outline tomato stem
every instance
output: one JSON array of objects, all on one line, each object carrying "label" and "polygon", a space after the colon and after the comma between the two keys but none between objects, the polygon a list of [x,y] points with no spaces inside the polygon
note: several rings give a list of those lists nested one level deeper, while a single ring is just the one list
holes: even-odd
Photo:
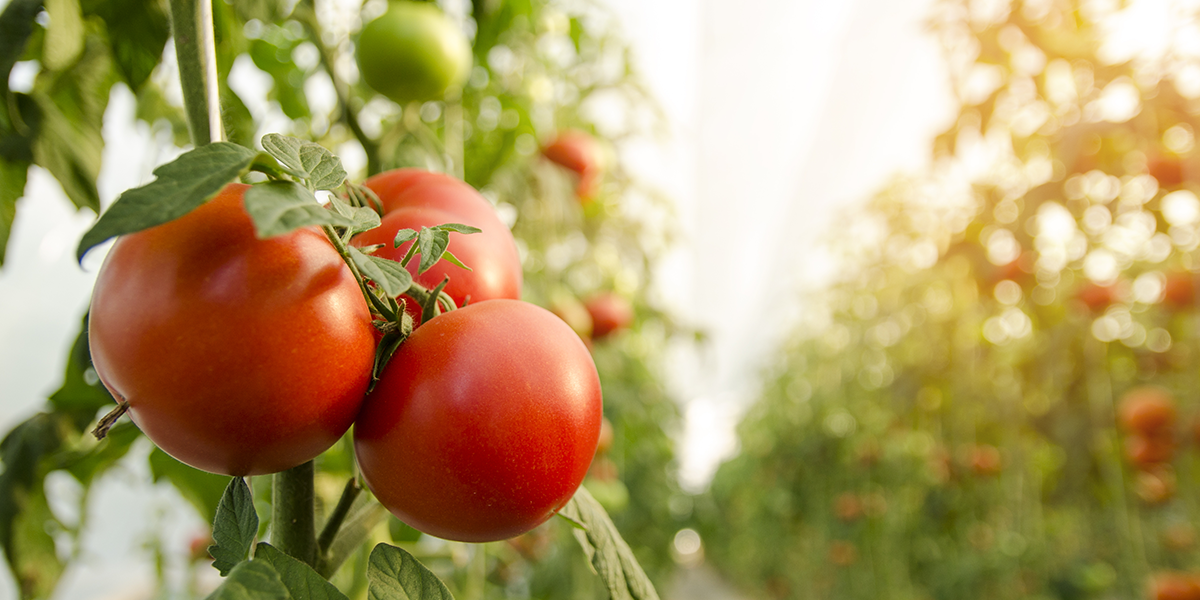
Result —
[{"label": "tomato stem", "polygon": [[124,414],[128,411],[129,405],[127,400],[123,399],[119,401],[118,406],[101,418],[91,433],[98,440],[103,440],[107,435],[109,431]]},{"label": "tomato stem", "polygon": [[186,115],[193,144],[198,147],[224,139],[224,130],[220,113],[219,93],[211,0],[170,0],[172,30]]},{"label": "tomato stem", "polygon": [[378,144],[367,135],[358,121],[355,111],[351,110],[349,103],[349,87],[338,74],[335,67],[336,57],[332,49],[327,46],[324,39],[324,32],[317,18],[313,0],[302,0],[291,15],[300,21],[308,31],[312,42],[319,51],[320,63],[329,76],[336,93],[341,120],[345,123],[362,146],[367,157],[367,166],[368,176],[382,171]]},{"label": "tomato stem", "polygon": [[315,568],[318,554],[315,532],[314,502],[314,464],[311,460],[294,468],[274,474],[272,478],[272,504],[271,543],[279,550]]},{"label": "tomato stem", "polygon": [[318,538],[317,544],[319,556],[323,560],[341,526],[355,501],[363,490],[356,477],[350,477],[337,504],[329,516]]}]

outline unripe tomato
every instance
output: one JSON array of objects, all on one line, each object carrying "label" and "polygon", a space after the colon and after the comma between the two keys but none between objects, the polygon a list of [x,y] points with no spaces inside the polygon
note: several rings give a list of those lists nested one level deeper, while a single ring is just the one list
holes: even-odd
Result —
[{"label": "unripe tomato", "polygon": [[597,141],[589,134],[576,130],[568,130],[562,132],[542,149],[543,155],[548,159],[574,173],[578,178],[576,193],[580,199],[587,200],[595,194],[603,171],[603,153]]},{"label": "unripe tomato", "polygon": [[395,354],[365,402],[355,427],[355,450],[365,480],[380,502],[405,523],[430,535],[458,541],[483,542],[504,539],[526,532],[551,517],[567,503],[583,480],[596,450],[602,420],[600,383],[594,363],[579,337],[557,317],[532,303],[502,299],[482,302],[443,314],[416,329]]},{"label": "unripe tomato", "polygon": [[469,74],[472,62],[470,46],[461,29],[432,4],[404,1],[393,1],[386,12],[363,27],[357,43],[357,59],[362,78],[371,88],[401,104],[442,98],[448,89],[461,86]]},{"label": "unripe tomato", "polygon": [[260,241],[241,202],[246,185],[231,184],[210,201],[180,219],[117,239],[103,264],[93,291],[89,331],[90,346],[97,375],[114,397],[128,401],[130,417],[155,444],[177,459],[201,470],[237,476],[270,473],[292,468],[317,456],[344,435],[357,414],[372,371],[375,342],[371,317],[353,275],[319,229],[308,228]]},{"label": "unripe tomato", "polygon": [[1130,389],[1122,396],[1118,408],[1120,423],[1125,430],[1145,435],[1151,435],[1170,429],[1176,421],[1176,413],[1173,396],[1168,390],[1157,386],[1145,385]]},{"label": "unripe tomato", "polygon": [[587,300],[584,305],[592,318],[593,326],[592,333],[593,339],[601,339],[626,328],[633,322],[634,316],[633,309],[628,300],[614,293],[602,293]]}]

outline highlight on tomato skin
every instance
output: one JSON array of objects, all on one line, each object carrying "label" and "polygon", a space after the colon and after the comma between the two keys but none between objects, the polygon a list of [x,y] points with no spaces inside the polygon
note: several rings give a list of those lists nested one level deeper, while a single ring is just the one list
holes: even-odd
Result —
[{"label": "highlight on tomato skin", "polygon": [[589,352],[576,334],[560,319],[544,309],[520,300],[488,300],[440,315],[415,330],[395,354],[365,402],[354,431],[354,447],[365,481],[378,500],[402,521],[426,534],[457,541],[482,542],[506,539],[533,529],[561,509],[581,485],[596,452],[601,431],[602,405],[599,378]]},{"label": "highlight on tomato skin", "polygon": [[372,371],[375,341],[370,313],[352,274],[325,235],[312,227],[261,241],[240,201],[248,186],[232,183],[212,200],[171,223],[118,238],[101,267],[93,293],[88,333],[95,371],[114,397],[128,401],[130,417],[155,444],[180,461],[206,471],[234,476],[265,474],[289,469],[314,458],[339,440],[356,417]]}]

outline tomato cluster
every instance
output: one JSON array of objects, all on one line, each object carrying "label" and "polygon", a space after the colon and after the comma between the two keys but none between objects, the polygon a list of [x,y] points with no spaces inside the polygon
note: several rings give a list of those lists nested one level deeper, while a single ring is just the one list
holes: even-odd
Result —
[{"label": "tomato cluster", "polygon": [[398,230],[457,223],[478,227],[482,234],[451,234],[449,248],[471,271],[443,262],[418,275],[415,260],[409,267],[416,282],[432,287],[448,275],[446,291],[462,308],[444,313],[415,329],[391,359],[368,395],[378,336],[361,287],[337,251],[318,228],[303,228],[281,236],[259,240],[241,200],[248,186],[232,183],[212,200],[176,221],[118,238],[99,273],[93,296],[89,334],[95,367],[99,377],[150,439],[180,461],[211,472],[242,476],[278,472],[307,462],[328,448],[355,423],[355,447],[366,483],[387,508],[420,531],[465,542],[499,540],[530,530],[562,508],[583,481],[601,435],[601,392],[596,368],[584,343],[563,321],[545,309],[520,301],[521,269],[513,237],[486,200],[470,186],[441,174],[403,168],[368,180],[384,207],[383,225],[352,240],[358,246],[382,245],[375,255],[400,260],[409,246],[392,243]]}]

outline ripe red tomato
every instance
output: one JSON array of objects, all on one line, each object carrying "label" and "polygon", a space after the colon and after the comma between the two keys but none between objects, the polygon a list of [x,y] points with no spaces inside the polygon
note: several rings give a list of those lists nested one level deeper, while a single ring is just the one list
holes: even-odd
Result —
[{"label": "ripe red tomato", "polygon": [[504,299],[482,302],[440,315],[413,332],[393,357],[363,407],[355,428],[355,451],[366,482],[381,503],[408,525],[436,537],[469,542],[495,541],[518,535],[539,525],[564,506],[582,482],[597,447],[602,418],[601,389],[594,362],[578,336],[556,316],[530,303]]},{"label": "ripe red tomato", "polygon": [[592,318],[593,325],[592,334],[593,339],[601,339],[628,327],[633,322],[634,316],[633,309],[628,300],[614,293],[602,293],[587,300],[584,305]]},{"label": "ripe red tomato", "polygon": [[543,155],[551,161],[573,172],[579,179],[576,192],[580,199],[587,200],[595,194],[603,171],[602,162],[602,151],[596,140],[589,134],[576,130],[568,130],[562,132],[543,149]]},{"label": "ripe red tomato", "polygon": [[212,200],[176,221],[118,238],[102,266],[92,296],[89,338],[96,373],[114,397],[128,401],[130,417],[155,444],[177,459],[201,470],[237,476],[271,473],[297,466],[319,455],[342,436],[356,417],[372,371],[375,342],[370,314],[351,272],[319,229],[309,228],[259,241],[241,201],[246,185],[231,184]]},{"label": "ripe red tomato", "polygon": [[1147,167],[1150,175],[1154,177],[1162,188],[1173,188],[1179,186],[1184,180],[1184,172],[1181,160],[1177,156],[1160,155],[1147,160]]},{"label": "ripe red tomato", "polygon": [[363,184],[376,193],[383,205],[385,214],[401,208],[431,208],[445,211],[458,215],[462,220],[458,222],[481,228],[485,231],[498,228],[508,229],[498,217],[491,203],[469,184],[445,174],[414,168],[403,168],[387,171],[371,177]]},{"label": "ripe red tomato", "polygon": [[[424,273],[418,275],[419,255],[410,260],[408,268],[415,281],[427,288],[434,288],[448,275],[450,281],[443,290],[460,305],[494,299],[518,299],[521,293],[522,271],[514,240],[508,229],[497,221],[487,229],[471,222],[464,223],[484,229],[481,233],[469,234],[450,233],[448,250],[472,270],[466,270],[442,259]],[[398,231],[405,228],[415,230],[447,223],[470,221],[450,212],[418,207],[408,207],[392,211],[385,216],[381,226],[356,236],[351,243],[356,246],[384,244],[374,255],[400,261],[414,242],[406,242],[396,249],[392,243]],[[420,307],[406,295],[408,313],[414,316],[415,323],[420,324]]]},{"label": "ripe red tomato", "polygon": [[1089,282],[1083,285],[1076,293],[1076,297],[1085,304],[1088,309],[1093,312],[1100,312],[1104,310],[1109,306],[1117,301],[1117,291],[1115,286],[1104,286]]},{"label": "ripe red tomato", "polygon": [[469,43],[459,27],[432,4],[403,1],[391,2],[387,11],[364,27],[357,42],[357,60],[363,80],[373,89],[401,104],[440,98],[451,88],[461,86],[469,76],[472,60]]},{"label": "ripe red tomato", "polygon": [[1152,435],[1169,429],[1175,424],[1176,412],[1173,395],[1166,389],[1151,385],[1134,387],[1123,394],[1118,407],[1118,411],[1121,424],[1126,430],[1144,435]]},{"label": "ripe red tomato", "polygon": [[983,476],[991,476],[998,475],[1002,469],[1002,458],[1000,452],[996,447],[982,443],[971,448],[969,459],[970,465],[975,474]]},{"label": "ripe red tomato", "polygon": [[1169,572],[1164,572],[1155,575],[1149,586],[1149,597],[1153,600],[1200,600],[1200,586],[1195,575],[1183,573]]},{"label": "ripe red tomato", "polygon": [[1127,459],[1138,469],[1149,469],[1173,460],[1175,449],[1175,443],[1171,438],[1162,436],[1154,436],[1132,435],[1127,438],[1125,447]]},{"label": "ripe red tomato", "polygon": [[1196,280],[1194,275],[1187,271],[1175,271],[1166,275],[1162,301],[1164,305],[1177,310],[1190,308],[1195,304],[1196,294]]}]

